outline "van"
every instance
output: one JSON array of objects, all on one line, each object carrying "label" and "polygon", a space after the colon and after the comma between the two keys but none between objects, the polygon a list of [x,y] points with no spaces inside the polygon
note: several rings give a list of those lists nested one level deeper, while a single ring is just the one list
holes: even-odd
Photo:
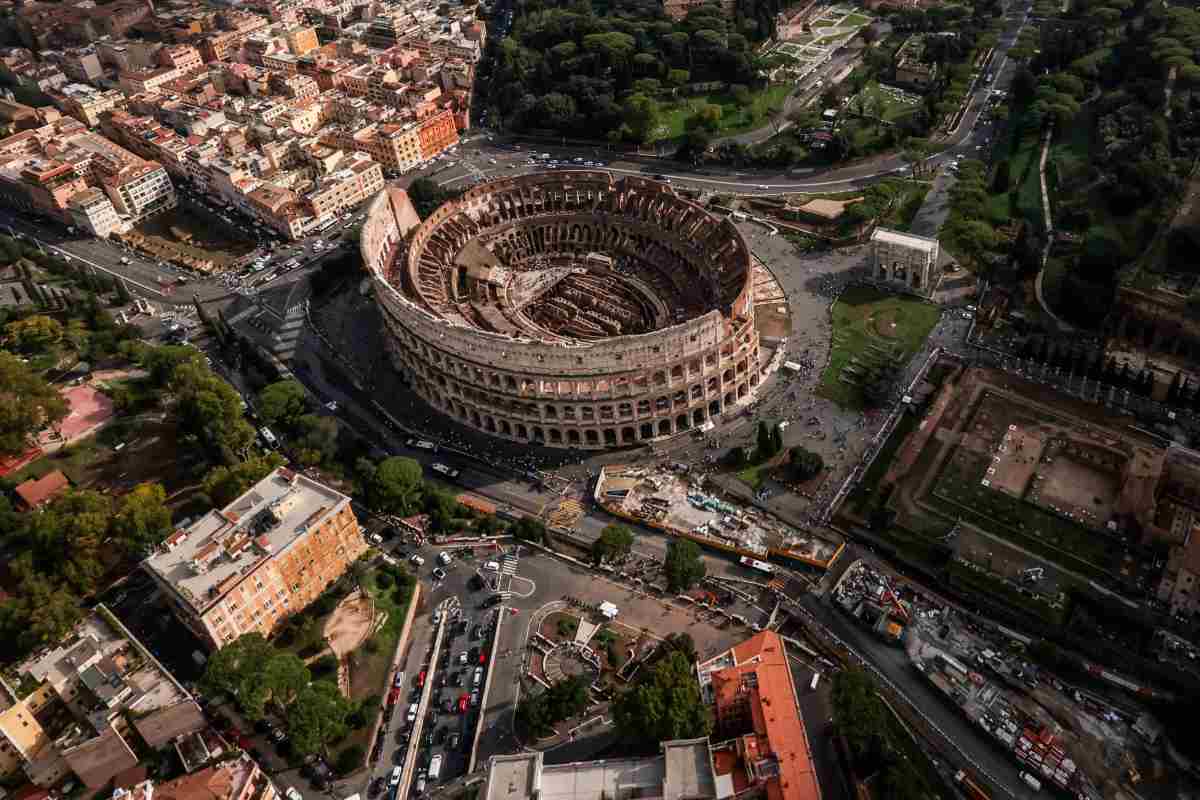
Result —
[{"label": "van", "polygon": [[484,570],[493,571],[499,571],[500,567],[499,563],[495,561],[488,561],[483,566]]},{"label": "van", "polygon": [[389,786],[393,787],[397,786],[400,782],[402,771],[400,766],[394,766],[389,781]]},{"label": "van", "polygon": [[410,724],[414,722],[417,717],[418,713],[418,703],[411,703],[407,712],[406,719]]},{"label": "van", "polygon": [[443,566],[449,565],[452,561],[452,557],[448,553],[443,551],[439,553],[437,559],[439,563]]}]

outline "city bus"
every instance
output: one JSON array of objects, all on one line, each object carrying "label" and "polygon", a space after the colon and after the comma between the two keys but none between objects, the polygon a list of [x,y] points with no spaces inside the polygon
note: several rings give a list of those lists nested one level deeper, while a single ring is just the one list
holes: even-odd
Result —
[{"label": "city bus", "polygon": [[775,570],[774,566],[768,563],[743,556],[740,558],[740,562],[743,566],[768,574],[774,574]]}]

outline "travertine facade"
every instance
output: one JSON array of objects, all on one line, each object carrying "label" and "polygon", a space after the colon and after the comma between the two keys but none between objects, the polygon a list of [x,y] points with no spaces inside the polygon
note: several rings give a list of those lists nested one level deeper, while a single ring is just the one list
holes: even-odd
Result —
[{"label": "travertine facade", "polygon": [[938,276],[939,242],[935,239],[879,227],[873,231],[871,238],[871,249],[874,278],[927,296],[935,288]]},{"label": "travertine facade", "polygon": [[606,172],[557,172],[502,180],[474,187],[421,222],[402,190],[388,190],[373,202],[360,241],[387,327],[392,361],[422,397],[444,413],[501,438],[550,446],[598,449],[632,445],[693,428],[722,413],[753,392],[761,375],[748,248],[731,222],[716,219],[663,184],[639,178],[616,180]]}]

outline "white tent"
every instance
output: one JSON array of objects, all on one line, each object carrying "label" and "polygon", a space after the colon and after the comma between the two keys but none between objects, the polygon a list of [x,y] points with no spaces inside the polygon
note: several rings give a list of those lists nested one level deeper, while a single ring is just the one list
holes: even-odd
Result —
[{"label": "white tent", "polygon": [[607,619],[611,620],[617,617],[619,610],[615,604],[606,601],[600,604],[599,610],[605,617]]}]

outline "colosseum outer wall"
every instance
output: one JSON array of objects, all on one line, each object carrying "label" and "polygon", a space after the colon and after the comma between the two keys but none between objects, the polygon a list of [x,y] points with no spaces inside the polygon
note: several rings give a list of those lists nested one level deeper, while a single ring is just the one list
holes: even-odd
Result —
[{"label": "colosseum outer wall", "polygon": [[415,391],[444,414],[501,438],[554,446],[598,449],[631,445],[693,428],[722,413],[753,392],[760,378],[760,365],[749,273],[737,297],[740,315],[727,318],[716,308],[687,321],[648,333],[590,341],[548,342],[471,328],[440,318],[406,297],[393,283],[397,259],[404,258],[400,244],[420,224],[405,192],[391,188],[373,201],[361,237],[361,248],[387,328],[386,342],[394,366],[404,374]]}]

